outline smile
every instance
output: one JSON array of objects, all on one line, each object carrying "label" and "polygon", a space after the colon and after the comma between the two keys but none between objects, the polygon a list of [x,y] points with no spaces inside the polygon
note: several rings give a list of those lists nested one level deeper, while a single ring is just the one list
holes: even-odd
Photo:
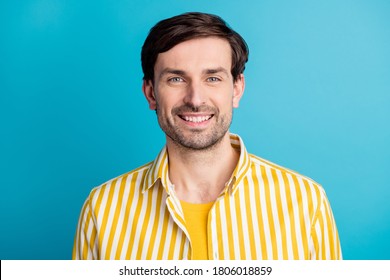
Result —
[{"label": "smile", "polygon": [[195,116],[187,116],[179,115],[179,117],[187,122],[198,123],[204,122],[212,118],[214,116],[212,115]]}]

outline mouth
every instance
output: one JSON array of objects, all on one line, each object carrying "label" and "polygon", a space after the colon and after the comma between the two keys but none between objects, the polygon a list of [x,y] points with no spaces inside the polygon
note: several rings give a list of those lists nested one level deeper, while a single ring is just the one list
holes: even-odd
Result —
[{"label": "mouth", "polygon": [[189,123],[191,123],[198,124],[203,123],[211,119],[214,115],[212,114],[208,115],[178,115],[181,119]]}]

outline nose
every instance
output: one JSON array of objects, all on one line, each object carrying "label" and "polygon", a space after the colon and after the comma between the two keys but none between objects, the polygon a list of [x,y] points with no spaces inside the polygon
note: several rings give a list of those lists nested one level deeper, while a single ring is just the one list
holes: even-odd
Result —
[{"label": "nose", "polygon": [[192,82],[187,86],[186,91],[184,98],[184,103],[192,106],[197,107],[206,103],[206,99],[205,101],[206,96],[203,88],[200,82]]}]

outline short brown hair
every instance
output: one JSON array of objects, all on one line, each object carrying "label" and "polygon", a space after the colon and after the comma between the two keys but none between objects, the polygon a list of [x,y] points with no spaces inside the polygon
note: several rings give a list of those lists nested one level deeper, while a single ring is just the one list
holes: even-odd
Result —
[{"label": "short brown hair", "polygon": [[209,37],[213,36],[225,39],[229,42],[232,50],[232,64],[231,73],[235,81],[240,74],[244,73],[245,64],[248,60],[249,49],[246,43],[242,37],[236,32],[230,28],[224,20],[218,16],[210,14],[195,12],[186,13],[162,20],[152,27],[143,45],[141,53],[141,59],[144,76],[143,80],[154,80],[154,67],[159,53],[166,52],[178,44],[191,39],[203,37]]}]

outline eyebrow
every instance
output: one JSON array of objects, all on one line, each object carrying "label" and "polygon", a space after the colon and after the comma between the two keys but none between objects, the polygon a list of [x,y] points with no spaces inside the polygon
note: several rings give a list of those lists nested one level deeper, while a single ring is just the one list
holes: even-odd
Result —
[{"label": "eyebrow", "polygon": [[226,70],[226,69],[222,67],[217,67],[219,68],[211,69],[207,69],[202,72],[205,74],[210,74],[223,73],[227,75],[230,73]]},{"label": "eyebrow", "polygon": [[[182,70],[170,68],[166,68],[164,69],[163,69],[159,76],[160,78],[164,76],[165,75],[173,74],[176,75],[185,76],[186,74],[186,72]],[[229,73],[225,68],[221,67],[216,67],[218,68],[212,68],[203,70],[202,73],[205,74],[210,74],[223,73],[227,75],[229,75]]]},{"label": "eyebrow", "polygon": [[160,80],[163,76],[171,74],[183,76],[185,75],[185,71],[176,69],[168,68],[166,68],[162,70],[159,76],[159,78]]}]

